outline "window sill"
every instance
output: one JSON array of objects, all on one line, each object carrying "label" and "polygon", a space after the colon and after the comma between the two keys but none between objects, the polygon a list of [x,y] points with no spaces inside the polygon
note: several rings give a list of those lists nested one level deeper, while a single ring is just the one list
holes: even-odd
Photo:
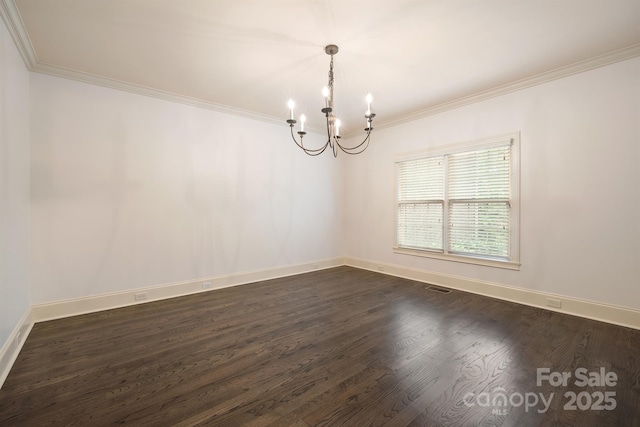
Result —
[{"label": "window sill", "polygon": [[520,263],[512,261],[505,261],[482,258],[476,258],[468,256],[447,254],[440,253],[423,250],[412,249],[397,247],[393,248],[394,253],[416,256],[463,263],[513,270],[520,270]]}]

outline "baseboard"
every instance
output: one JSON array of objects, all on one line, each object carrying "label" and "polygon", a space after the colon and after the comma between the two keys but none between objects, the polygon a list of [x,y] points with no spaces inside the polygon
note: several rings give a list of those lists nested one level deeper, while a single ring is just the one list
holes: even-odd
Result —
[{"label": "baseboard", "polygon": [[[612,305],[560,295],[536,291],[462,277],[432,272],[391,264],[377,262],[350,257],[344,259],[346,265],[427,283],[526,305],[627,327],[636,329],[640,329],[640,311],[634,309]],[[547,297],[561,301],[562,309],[555,309],[547,306]]]},{"label": "baseboard", "polygon": [[12,367],[34,324],[32,313],[32,309],[28,309],[23,315],[14,329],[0,350],[0,388],[2,387]]},{"label": "baseboard", "polygon": [[[95,312],[177,297],[260,281],[283,277],[344,265],[344,258],[333,258],[300,264],[283,266],[272,268],[204,278],[192,281],[173,283],[112,293],[34,305],[32,306],[33,322],[40,322]],[[144,300],[136,301],[135,295],[144,294]],[[209,283],[210,287],[203,289],[203,283]]]}]

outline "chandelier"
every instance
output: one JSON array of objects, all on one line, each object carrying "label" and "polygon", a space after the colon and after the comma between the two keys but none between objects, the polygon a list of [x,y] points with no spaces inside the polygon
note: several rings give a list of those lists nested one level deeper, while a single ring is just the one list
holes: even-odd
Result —
[{"label": "chandelier", "polygon": [[328,86],[324,87],[322,92],[325,99],[325,107],[320,110],[326,118],[327,141],[321,146],[317,148],[309,148],[304,145],[303,139],[306,134],[304,130],[304,125],[307,118],[303,115],[300,116],[300,130],[296,132],[299,136],[299,142],[296,138],[294,132],[294,126],[297,122],[294,118],[294,109],[295,105],[293,100],[289,100],[288,105],[290,112],[290,117],[287,121],[291,129],[291,136],[296,145],[304,151],[307,155],[314,156],[321,155],[329,146],[336,158],[339,149],[348,154],[352,155],[359,154],[366,150],[369,144],[371,132],[373,129],[372,122],[375,115],[371,110],[372,95],[368,94],[366,98],[367,104],[367,110],[365,114],[366,126],[364,130],[366,133],[364,140],[355,146],[347,146],[340,143],[340,129],[341,123],[334,113],[334,55],[338,53],[338,46],[334,45],[327,45],[325,48],[325,53],[331,56]]}]

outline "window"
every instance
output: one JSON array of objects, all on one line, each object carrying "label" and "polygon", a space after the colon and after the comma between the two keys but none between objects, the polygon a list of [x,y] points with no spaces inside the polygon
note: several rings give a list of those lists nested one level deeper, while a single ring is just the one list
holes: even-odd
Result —
[{"label": "window", "polygon": [[519,160],[519,134],[428,151],[400,159],[396,161],[397,185],[397,203],[396,252],[515,269],[519,268],[518,240],[519,214],[518,192]]}]

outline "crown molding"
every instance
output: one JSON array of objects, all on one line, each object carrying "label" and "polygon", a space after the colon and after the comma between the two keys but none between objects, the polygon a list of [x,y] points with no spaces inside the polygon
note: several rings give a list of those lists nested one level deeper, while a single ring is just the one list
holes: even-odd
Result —
[{"label": "crown molding", "polygon": [[[248,110],[184,95],[174,93],[141,85],[134,84],[97,75],[46,64],[36,63],[30,70],[30,71],[104,87],[168,101],[178,103],[227,114],[273,124],[282,125],[285,121],[280,117],[276,117]],[[309,133],[321,133],[325,130],[307,124],[306,129]]]},{"label": "crown molding", "polygon": [[[97,75],[46,64],[37,63],[29,69],[30,71],[53,76],[132,93],[176,103],[178,103],[227,114],[282,126],[284,121],[281,117],[276,117],[248,110],[184,95],[174,93],[141,85],[126,82]],[[314,133],[321,134],[324,130],[314,126],[306,125],[308,133]]]},{"label": "crown molding", "polygon": [[34,49],[14,0],[0,0],[0,15],[25,63],[25,64],[29,70],[33,70],[33,68],[37,63],[37,57]]},{"label": "crown molding", "polygon": [[40,73],[109,88],[164,100],[233,115],[270,123],[282,125],[284,120],[267,115],[251,111],[230,106],[170,92],[108,78],[52,65],[36,63],[29,71]]},{"label": "crown molding", "polygon": [[[0,0],[0,13],[27,67],[31,71],[74,80],[133,93],[220,112],[279,125],[283,123],[282,118],[268,115],[192,97],[177,94],[165,91],[51,65],[39,63],[37,56],[14,0]],[[479,91],[430,106],[405,115],[377,121],[376,129],[380,130],[406,123],[516,91],[539,85],[593,69],[640,56],[640,42],[630,46],[571,64],[488,89]],[[360,133],[354,131],[345,133],[344,138],[352,138]],[[323,133],[324,129],[308,127],[309,132]]]},{"label": "crown molding", "polygon": [[476,92],[428,107],[416,111],[412,113],[383,121],[378,123],[377,129],[388,128],[444,112],[506,94],[546,83],[587,71],[640,56],[640,42],[630,46],[548,71],[530,76],[519,80],[494,87],[489,89]]}]

